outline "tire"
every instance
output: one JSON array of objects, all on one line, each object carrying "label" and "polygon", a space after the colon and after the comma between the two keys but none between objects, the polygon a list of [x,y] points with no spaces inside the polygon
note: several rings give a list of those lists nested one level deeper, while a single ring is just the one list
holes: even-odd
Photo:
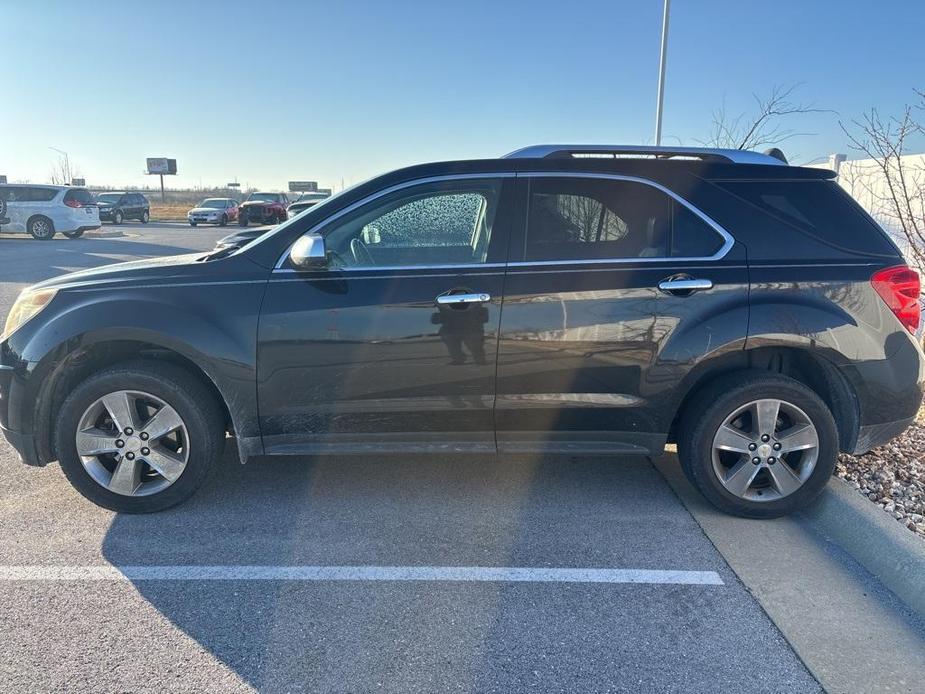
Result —
[{"label": "tire", "polygon": [[148,210],[144,210],[141,215],[140,220],[142,224],[146,224],[149,222],[150,216],[150,215]]},{"label": "tire", "polygon": [[242,211],[239,215],[238,222],[239,227],[248,227],[248,218],[247,213]]},{"label": "tire", "polygon": [[[164,510],[186,500],[200,487],[217,465],[224,445],[224,430],[222,413],[212,394],[197,377],[176,365],[154,361],[132,361],[110,367],[87,378],[68,395],[58,413],[55,430],[55,446],[62,469],[69,482],[85,497],[100,506],[120,513],[149,513]],[[162,405],[169,405],[179,418],[184,431],[175,435],[185,442],[180,450],[187,458],[176,478],[170,481],[141,459],[148,448],[140,448],[134,467],[143,472],[131,476],[133,485],[137,479],[139,493],[116,493],[92,476],[109,477],[110,487],[115,476],[105,467],[116,468],[120,465],[111,454],[87,456],[91,463],[87,467],[78,453],[77,432],[86,428],[85,418],[94,412],[103,397],[121,391],[131,391],[136,395],[160,400]],[[126,460],[133,449],[145,445],[144,419],[136,405],[135,420],[139,431],[118,431],[114,424],[106,421],[108,409],[101,409],[101,422],[107,426],[107,436],[121,436]],[[165,439],[152,437],[149,446],[162,452]]]},{"label": "tire", "polygon": [[43,216],[35,216],[28,221],[28,231],[36,240],[50,240],[54,237],[55,233],[54,225],[51,219]]},{"label": "tire", "polygon": [[76,239],[80,238],[83,234],[85,230],[77,230],[73,231],[62,232],[67,238],[72,239]]},{"label": "tire", "polygon": [[197,226],[197,222],[190,221],[189,224],[191,227],[195,227]]},{"label": "tire", "polygon": [[123,214],[120,210],[118,210],[113,213],[112,219],[114,225],[121,225],[123,222]]},{"label": "tire", "polygon": [[223,226],[221,227],[227,226],[228,222],[228,219],[227,214],[223,214],[220,221],[219,226]]},{"label": "tire", "polygon": [[[678,440],[679,455],[684,472],[693,485],[717,508],[733,515],[752,518],[771,518],[785,515],[804,507],[820,493],[834,472],[838,450],[838,435],[834,419],[828,407],[814,391],[794,379],[761,371],[742,371],[720,379],[707,387],[686,406],[681,422]],[[765,400],[765,412],[774,412],[772,402],[781,403],[772,429],[758,424],[758,400]],[[732,438],[716,439],[725,423],[724,433],[733,428]],[[801,430],[801,440],[786,434],[788,429],[794,432]],[[785,450],[788,439],[791,445],[802,445],[802,449]],[[752,478],[743,491],[738,490],[741,483]],[[714,448],[715,443],[726,445],[730,448]],[[737,432],[749,431],[739,438]],[[808,424],[815,434],[805,429]]]}]

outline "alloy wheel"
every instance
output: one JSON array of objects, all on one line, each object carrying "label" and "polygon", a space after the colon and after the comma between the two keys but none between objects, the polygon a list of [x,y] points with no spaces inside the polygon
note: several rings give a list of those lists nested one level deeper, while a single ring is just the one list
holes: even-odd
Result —
[{"label": "alloy wheel", "polygon": [[122,390],[105,395],[93,402],[80,418],[75,438],[77,452],[84,468],[93,480],[111,492],[126,496],[144,496],[157,493],[174,483],[182,475],[189,459],[189,436],[187,427],[176,410],[163,400],[145,392]]},{"label": "alloy wheel", "polygon": [[760,399],[745,404],[728,415],[714,435],[712,447],[712,466],[717,478],[726,490],[737,497],[751,501],[764,502],[777,500],[792,494],[802,487],[814,470],[819,454],[819,438],[817,430],[806,413],[791,403],[776,399]]}]

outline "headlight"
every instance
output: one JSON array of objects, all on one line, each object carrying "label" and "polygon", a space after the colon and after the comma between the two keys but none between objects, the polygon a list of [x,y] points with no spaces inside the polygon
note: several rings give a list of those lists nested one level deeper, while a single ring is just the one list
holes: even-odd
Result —
[{"label": "headlight", "polygon": [[31,291],[27,289],[22,292],[14,303],[6,320],[5,328],[0,336],[0,342],[4,341],[29,320],[45,308],[55,295],[57,291],[56,289],[46,289]]}]

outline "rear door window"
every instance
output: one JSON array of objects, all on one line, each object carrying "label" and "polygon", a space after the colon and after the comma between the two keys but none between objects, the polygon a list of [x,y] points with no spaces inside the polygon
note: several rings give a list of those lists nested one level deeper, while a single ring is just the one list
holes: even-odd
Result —
[{"label": "rear door window", "polygon": [[724,243],[723,237],[687,207],[655,187],[637,181],[573,178],[538,177],[531,180],[526,241],[524,255],[527,261],[588,260],[624,260],[654,258],[709,257],[716,253]]}]

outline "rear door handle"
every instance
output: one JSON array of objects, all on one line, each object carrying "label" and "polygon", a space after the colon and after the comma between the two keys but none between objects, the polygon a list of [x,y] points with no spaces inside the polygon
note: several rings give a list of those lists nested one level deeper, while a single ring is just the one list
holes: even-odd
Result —
[{"label": "rear door handle", "polygon": [[708,279],[701,279],[685,277],[671,277],[661,281],[658,285],[658,289],[667,293],[690,293],[696,291],[707,290],[712,289],[713,285],[712,281]]},{"label": "rear door handle", "polygon": [[459,294],[441,295],[436,298],[437,304],[444,305],[482,303],[486,303],[491,300],[491,296],[487,293],[469,293],[467,294]]}]

